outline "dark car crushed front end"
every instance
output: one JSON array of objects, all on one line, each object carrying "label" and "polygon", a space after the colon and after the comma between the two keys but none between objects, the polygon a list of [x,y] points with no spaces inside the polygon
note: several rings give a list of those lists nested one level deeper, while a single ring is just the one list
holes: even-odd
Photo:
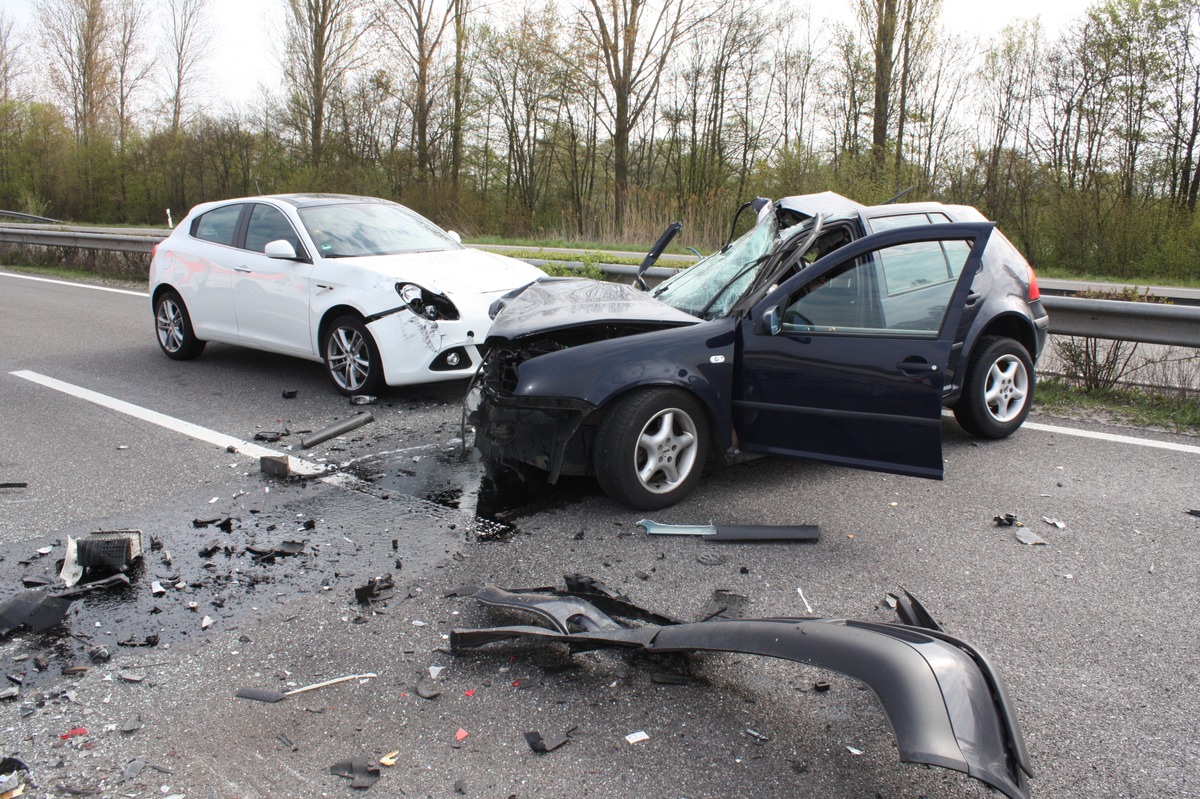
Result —
[{"label": "dark car crushed front end", "polygon": [[[467,395],[468,420],[476,429],[475,445],[490,463],[511,466],[528,464],[547,472],[552,483],[561,475],[589,475],[593,414],[607,399],[605,385],[618,388],[626,384],[620,367],[636,362],[623,352],[630,343],[621,343],[617,348],[591,347],[592,356],[583,364],[572,356],[564,368],[554,356],[581,346],[611,342],[651,332],[697,325],[701,320],[672,308],[629,286],[572,278],[558,278],[540,281],[505,299],[487,341],[487,357]],[[644,375],[652,359],[648,355],[636,368]]]}]

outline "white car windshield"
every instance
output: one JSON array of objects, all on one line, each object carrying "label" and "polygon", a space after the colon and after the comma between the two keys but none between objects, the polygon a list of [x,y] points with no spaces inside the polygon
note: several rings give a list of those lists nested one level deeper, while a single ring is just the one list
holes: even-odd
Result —
[{"label": "white car windshield", "polygon": [[321,256],[327,258],[338,258],[461,249],[460,245],[434,224],[417,214],[397,204],[367,203],[342,203],[298,208],[298,214]]},{"label": "white car windshield", "polygon": [[663,282],[651,293],[655,298],[679,310],[706,319],[725,317],[737,302],[756,281],[762,268],[780,243],[791,238],[810,224],[806,222],[780,231],[776,213],[766,213],[758,220],[757,224],[727,247],[707,257]]}]

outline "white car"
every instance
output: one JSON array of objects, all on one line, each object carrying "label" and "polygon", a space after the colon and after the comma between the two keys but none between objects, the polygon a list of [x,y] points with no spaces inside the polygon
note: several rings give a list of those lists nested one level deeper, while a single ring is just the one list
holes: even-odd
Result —
[{"label": "white car", "polygon": [[403,205],[376,198],[315,194],[295,194],[244,198],[197,205],[153,252],[149,280],[158,342],[166,356],[181,361],[199,356],[207,341],[234,344],[323,362],[331,379],[342,394],[372,393],[383,387],[469,377],[482,361],[477,346],[487,337],[491,324],[488,308],[501,296],[544,277],[544,272],[521,261],[464,247],[455,233],[448,233]]}]

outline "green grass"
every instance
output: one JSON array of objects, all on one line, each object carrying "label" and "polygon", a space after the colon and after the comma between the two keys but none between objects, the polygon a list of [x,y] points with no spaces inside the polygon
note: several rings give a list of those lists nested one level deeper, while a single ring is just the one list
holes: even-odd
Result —
[{"label": "green grass", "polygon": [[1131,388],[1085,391],[1059,379],[1043,378],[1038,382],[1035,394],[1035,407],[1050,414],[1066,416],[1098,416],[1133,425],[1160,428],[1185,433],[1200,434],[1200,397],[1184,397],[1148,392],[1141,389]]},{"label": "green grass", "polygon": [[98,283],[115,285],[146,290],[148,281],[144,278],[138,279],[128,278],[106,275],[100,275],[93,271],[60,267],[0,264],[0,270],[23,274],[89,283]]}]

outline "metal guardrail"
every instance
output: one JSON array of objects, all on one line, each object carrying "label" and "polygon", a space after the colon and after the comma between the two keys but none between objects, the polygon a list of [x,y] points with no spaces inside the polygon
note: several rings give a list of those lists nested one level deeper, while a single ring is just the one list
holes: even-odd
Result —
[{"label": "metal guardrail", "polygon": [[[1179,346],[1200,347],[1200,304],[1164,304],[1093,299],[1053,295],[1052,291],[1076,291],[1088,288],[1123,288],[1065,281],[1038,280],[1043,290],[1042,303],[1050,314],[1051,333],[1058,334]],[[170,231],[161,229],[90,228],[27,224],[0,224],[0,242],[38,246],[67,247],[122,252],[149,253]],[[1196,303],[1200,292],[1189,289],[1159,289],[1152,293],[1185,303]],[[638,269],[634,265],[596,264],[607,276],[632,277]],[[558,260],[524,259],[537,267],[551,265],[574,270],[583,269],[584,263]],[[645,275],[652,280],[662,280],[675,273],[676,269],[656,266],[649,269]],[[494,249],[484,244],[480,249]],[[507,249],[497,245],[496,250]]]}]

